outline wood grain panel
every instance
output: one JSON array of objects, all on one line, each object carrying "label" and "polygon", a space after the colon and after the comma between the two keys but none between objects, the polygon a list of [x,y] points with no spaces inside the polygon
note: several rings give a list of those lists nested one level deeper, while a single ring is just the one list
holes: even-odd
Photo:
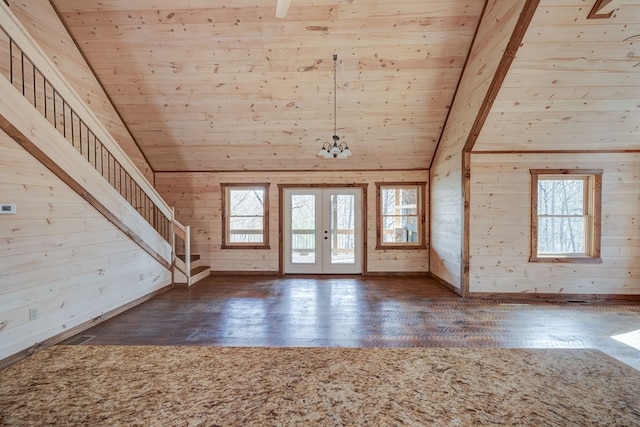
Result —
[{"label": "wood grain panel", "polygon": [[481,21],[447,121],[431,166],[431,223],[432,249],[430,255],[430,266],[432,274],[450,284],[464,294],[463,279],[463,250],[464,226],[463,161],[462,154],[477,117],[481,112],[486,95],[511,36],[525,1],[494,1],[488,2]]},{"label": "wood grain panel", "polygon": [[[428,171],[369,171],[365,173],[343,171],[330,173],[319,171],[309,171],[301,175],[295,172],[189,173],[157,173],[156,180],[159,191],[168,202],[175,207],[176,217],[182,224],[191,224],[192,236],[192,253],[200,254],[205,264],[211,265],[213,271],[258,272],[279,272],[279,201],[278,184],[342,184],[366,184],[368,188],[365,206],[368,226],[367,231],[368,248],[367,259],[368,271],[374,273],[389,272],[394,273],[398,272],[407,273],[420,272],[425,273],[429,271],[428,250],[375,250],[376,232],[376,209],[375,182],[409,182],[428,181]],[[269,234],[271,238],[269,250],[221,250],[222,223],[220,182],[228,183],[270,183],[269,194],[270,223]]]},{"label": "wood grain panel", "polygon": [[[16,202],[17,215],[0,215],[0,360],[52,338],[73,327],[168,285],[171,280],[171,274],[21,147],[4,133],[0,131],[0,178],[3,202]],[[30,309],[37,309],[37,318],[29,320]]]},{"label": "wood grain panel", "polygon": [[[138,1],[133,6],[123,0],[74,2],[69,0],[52,1],[133,130],[150,162],[160,170],[275,170],[285,168],[335,168],[308,155],[331,130],[331,53],[339,53],[339,135],[356,147],[355,155],[337,169],[379,168],[410,169],[431,162],[463,65],[477,93],[462,93],[461,105],[485,92],[488,79],[503,49],[494,40],[507,38],[509,23],[519,14],[519,2],[445,1],[406,0],[390,3],[377,0],[350,2],[300,0],[293,3],[286,20],[275,18],[275,6],[249,0],[235,2],[231,7],[218,1]],[[593,5],[583,0],[542,1],[480,136],[476,150],[615,149],[638,149],[635,123],[640,122],[640,107],[634,104],[638,89],[638,57],[634,48],[640,19],[640,1],[629,0],[618,2],[610,19],[586,19]],[[489,30],[478,34],[476,44],[483,47],[466,58],[484,4],[495,21],[487,21]],[[446,133],[463,135],[469,123],[450,114]],[[266,143],[275,149],[270,153],[257,151],[261,161],[247,159],[245,147]],[[74,56],[73,48],[66,43],[56,48],[58,57]],[[391,142],[397,155],[390,159],[378,140]],[[219,140],[243,142],[224,147],[225,156],[219,156]],[[30,5],[33,15],[47,14],[46,6]],[[37,22],[55,32],[56,24],[40,18]],[[548,113],[555,112],[561,122],[547,123]],[[81,82],[82,76],[69,68],[70,75]],[[388,124],[395,119],[402,123],[397,127]],[[414,144],[424,147],[416,154]]]},{"label": "wood grain panel", "polygon": [[153,182],[153,173],[150,166],[105,93],[91,71],[61,22],[56,12],[47,0],[31,0],[27,2],[11,2],[11,10],[29,31],[31,35],[52,60],[85,102],[89,104],[94,112],[126,153],[149,181]]},{"label": "wood grain panel", "polygon": [[[472,155],[472,209],[470,237],[471,249],[470,292],[507,292],[587,294],[636,294],[640,292],[640,279],[637,262],[640,256],[640,227],[637,215],[640,210],[640,154],[634,153],[592,153],[546,155],[536,154]],[[602,264],[565,264],[543,265],[529,262],[530,234],[530,168],[603,168],[602,237]],[[499,190],[508,184],[513,190],[504,193]]]},{"label": "wood grain panel", "polygon": [[[36,113],[30,104],[12,88],[6,79],[2,76],[0,83],[4,96],[0,101],[0,125],[12,138],[33,155],[44,165],[55,173],[70,187],[93,205],[98,210],[139,243],[146,250],[160,261],[167,263],[171,258],[171,248],[167,242],[130,204],[126,203],[118,191],[95,169],[85,159],[44,117]],[[159,197],[153,188],[153,196]]]},{"label": "wood grain panel", "polygon": [[[484,0],[405,0],[393,3],[376,0],[353,2],[298,0],[293,3],[285,20],[275,18],[275,5],[241,0],[230,6],[220,1],[127,2],[120,1],[76,3],[63,0],[52,0],[133,133],[155,171],[205,170],[214,171],[252,170],[425,169],[429,163],[455,90]],[[315,157],[323,140],[331,137],[333,124],[333,95],[332,54],[338,54],[337,132],[355,154],[344,162],[320,161]],[[242,142],[225,147],[223,156],[216,143],[222,139]],[[195,108],[176,108],[188,104]]]},{"label": "wood grain panel", "polygon": [[640,58],[637,53],[637,36],[640,32],[640,2],[624,1],[610,19],[586,19],[592,4],[587,5],[582,2],[543,2],[538,9],[503,85],[476,145],[475,150],[573,150],[615,149],[640,150],[640,142],[637,137],[640,120],[640,105],[637,101],[640,88]]}]

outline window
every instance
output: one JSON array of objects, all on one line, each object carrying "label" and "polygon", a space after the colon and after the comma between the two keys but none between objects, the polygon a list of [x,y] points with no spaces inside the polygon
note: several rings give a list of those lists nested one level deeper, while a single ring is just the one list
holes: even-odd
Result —
[{"label": "window", "polygon": [[531,170],[532,180],[532,229],[531,261],[538,262],[600,262],[600,223],[602,176],[602,170],[545,170]]},{"label": "window", "polygon": [[223,221],[222,248],[268,249],[268,184],[241,185],[237,184],[222,184],[222,203]]},{"label": "window", "polygon": [[378,212],[377,219],[377,249],[400,248],[404,249],[411,248],[425,248],[424,235],[424,193],[425,183],[376,183]]}]

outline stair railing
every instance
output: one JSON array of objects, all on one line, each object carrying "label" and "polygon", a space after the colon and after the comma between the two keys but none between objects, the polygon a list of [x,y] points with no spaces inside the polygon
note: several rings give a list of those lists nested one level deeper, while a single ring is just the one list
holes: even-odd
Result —
[{"label": "stair railing", "polygon": [[141,176],[129,171],[136,167],[131,164],[124,164],[123,158],[104,142],[105,138],[96,136],[95,126],[86,124],[90,120],[82,118],[76,102],[74,108],[49,77],[46,77],[29,56],[3,26],[1,26],[0,39],[0,51],[3,55],[0,70],[7,79],[40,114],[45,117],[94,168],[126,199],[165,240],[169,241],[169,229],[168,206],[158,203],[161,197],[157,195],[149,196],[149,188],[144,188],[139,183]]},{"label": "stair railing", "polygon": [[[185,226],[176,220],[174,215],[172,215],[172,243],[173,262],[172,260],[173,267],[185,275],[187,286],[191,286],[191,271],[190,226]],[[185,257],[183,262],[180,257]]]},{"label": "stair railing", "polygon": [[171,246],[172,268],[176,265],[176,240],[180,241],[185,251],[186,277],[190,282],[190,230],[176,220],[173,211],[126,154],[113,137],[64,77],[4,2],[0,2],[0,73],[71,145],[146,221]]}]

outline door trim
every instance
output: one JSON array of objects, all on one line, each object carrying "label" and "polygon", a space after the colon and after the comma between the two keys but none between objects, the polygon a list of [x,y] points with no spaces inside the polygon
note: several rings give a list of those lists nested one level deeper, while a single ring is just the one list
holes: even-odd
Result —
[{"label": "door trim", "polygon": [[285,201],[284,193],[285,189],[300,188],[360,188],[362,193],[361,225],[362,243],[361,263],[362,267],[362,276],[368,275],[367,257],[368,251],[368,238],[367,234],[368,228],[367,220],[368,202],[367,192],[368,184],[358,184],[354,183],[348,184],[297,184],[278,184],[278,192],[279,206],[278,210],[279,260],[279,274],[284,276],[284,256],[284,223]]}]

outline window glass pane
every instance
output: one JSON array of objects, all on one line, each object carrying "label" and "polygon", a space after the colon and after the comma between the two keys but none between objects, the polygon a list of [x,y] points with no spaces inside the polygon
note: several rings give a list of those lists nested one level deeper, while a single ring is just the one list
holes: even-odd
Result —
[{"label": "window glass pane", "polygon": [[380,230],[380,244],[385,244],[389,245],[398,244],[421,245],[420,228],[420,207],[421,187],[418,185],[406,185],[398,184],[397,186],[393,185],[381,186],[379,190],[380,198],[380,217],[382,230]]},{"label": "window glass pane", "polygon": [[419,243],[418,218],[414,216],[406,217],[395,216],[393,217],[383,217],[383,243]]},{"label": "window glass pane", "polygon": [[382,215],[393,215],[395,212],[396,203],[395,196],[395,190],[391,189],[381,189],[381,202],[382,206],[381,207]]},{"label": "window glass pane", "polygon": [[263,243],[263,217],[231,217],[229,226],[230,242],[235,243]]},{"label": "window glass pane", "polygon": [[263,217],[231,217],[230,220],[230,230],[241,230],[245,229],[250,230],[263,230]]},{"label": "window glass pane", "polygon": [[230,189],[230,212],[231,216],[242,215],[255,215],[262,216],[264,211],[264,189],[244,189],[242,190]]},{"label": "window glass pane", "polygon": [[584,215],[584,189],[585,181],[582,179],[540,179],[538,182],[538,215]]},{"label": "window glass pane", "polygon": [[[536,200],[532,204],[533,209],[532,218],[535,222],[532,238],[531,262],[600,262],[601,223],[600,219],[601,205],[602,170],[557,169],[547,170],[535,170],[531,170]],[[593,261],[585,258],[593,258]]]},{"label": "window glass pane", "polygon": [[236,187],[227,189],[228,202],[227,233],[226,242],[242,244],[247,243],[256,243],[261,244],[265,243],[265,197],[266,189],[258,187]]},{"label": "window glass pane", "polygon": [[410,214],[417,214],[418,192],[417,187],[412,189],[399,189],[400,195],[400,206],[405,210],[411,210]]},{"label": "window glass pane", "polygon": [[585,239],[585,179],[539,179],[538,184],[538,254],[584,254],[586,250]]},{"label": "window glass pane", "polygon": [[381,209],[382,215],[417,215],[418,188],[413,188],[409,189],[405,188],[388,188],[381,190]]},{"label": "window glass pane", "polygon": [[564,253],[573,254],[582,254],[586,252],[585,243],[585,225],[586,217],[539,217],[538,224],[538,252],[541,254],[560,254]]}]

